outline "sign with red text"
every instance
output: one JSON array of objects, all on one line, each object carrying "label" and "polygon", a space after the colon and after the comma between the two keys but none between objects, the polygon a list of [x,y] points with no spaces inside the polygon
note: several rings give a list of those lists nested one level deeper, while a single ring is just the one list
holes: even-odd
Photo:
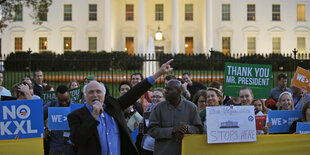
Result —
[{"label": "sign with red text", "polygon": [[256,141],[256,130],[255,121],[254,106],[236,106],[232,108],[228,106],[221,106],[217,107],[206,107],[207,113],[206,112],[207,126],[207,137],[208,143],[224,143],[245,142],[251,142]]},{"label": "sign with red text", "polygon": [[306,87],[304,88],[306,88],[308,93],[310,93],[310,72],[305,69],[304,69],[300,67],[298,67],[296,71],[292,80],[292,83],[291,84],[300,88]]},{"label": "sign with red text", "polygon": [[263,130],[263,129],[266,125],[267,115],[257,115],[259,116],[255,116],[256,128],[256,130]]}]

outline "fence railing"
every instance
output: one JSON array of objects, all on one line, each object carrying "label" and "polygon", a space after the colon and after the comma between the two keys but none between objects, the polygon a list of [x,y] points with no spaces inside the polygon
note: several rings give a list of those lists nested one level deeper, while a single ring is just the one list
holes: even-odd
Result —
[{"label": "fence railing", "polygon": [[[51,84],[56,88],[60,84],[68,85],[71,80],[77,80],[81,84],[85,77],[93,73],[97,80],[105,83],[113,96],[118,97],[118,86],[121,81],[130,81],[130,75],[136,72],[140,72],[145,76],[151,75],[159,68],[161,64],[174,57],[174,62],[171,64],[174,69],[173,74],[180,78],[182,73],[186,72],[190,73],[194,81],[202,82],[206,85],[212,81],[224,82],[224,72],[225,62],[233,62],[255,64],[269,64],[273,66],[273,73],[272,88],[277,86],[277,77],[279,73],[286,73],[289,77],[288,82],[293,76],[296,66],[300,66],[307,69],[310,68],[309,54],[301,55],[297,55],[295,60],[293,54],[282,55],[276,54],[256,55],[234,54],[230,57],[217,52],[212,52],[208,55],[202,54],[198,54],[190,56],[182,54],[175,55],[158,53],[154,54],[147,54],[131,56],[123,52],[109,53],[92,53],[82,52],[78,53],[71,52],[60,55],[51,53],[32,54],[26,53],[15,53],[3,58],[0,62],[0,69],[5,70],[4,75],[3,86],[10,90],[15,83],[20,82],[24,76],[32,76],[33,71],[40,69],[44,71],[44,82]],[[163,77],[161,77],[153,88],[163,86]]]}]

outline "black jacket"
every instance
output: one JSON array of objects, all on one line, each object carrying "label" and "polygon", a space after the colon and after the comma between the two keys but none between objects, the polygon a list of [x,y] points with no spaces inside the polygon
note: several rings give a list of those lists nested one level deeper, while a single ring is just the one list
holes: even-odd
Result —
[{"label": "black jacket", "polygon": [[[78,109],[74,111],[68,115],[68,119],[70,130],[70,138],[77,148],[78,154],[83,155],[87,154],[96,155],[101,155],[101,149],[99,137],[97,129],[97,125],[99,125],[99,121],[96,120],[91,114],[85,105],[83,108]],[[128,155],[128,154],[132,155],[139,154],[137,149],[132,139],[131,138],[129,130],[128,132],[127,124],[122,113],[122,111],[134,103],[139,99],[141,95],[143,95],[152,85],[146,80],[144,80],[138,84],[131,89],[125,94],[117,99],[110,96],[106,96],[104,103],[106,107],[105,111],[112,116],[118,125],[119,129],[120,138],[121,146],[121,155]]]}]

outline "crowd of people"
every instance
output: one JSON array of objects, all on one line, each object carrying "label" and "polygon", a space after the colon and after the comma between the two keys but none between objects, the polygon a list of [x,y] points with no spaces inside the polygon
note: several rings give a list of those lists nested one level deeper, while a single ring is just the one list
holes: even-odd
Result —
[{"label": "crowd of people", "polygon": [[[278,77],[278,86],[274,88],[270,91],[270,98],[266,99],[256,99],[253,92],[249,87],[243,86],[239,91],[239,96],[224,96],[222,83],[216,81],[212,82],[207,86],[201,83],[193,81],[189,73],[184,73],[180,79],[173,75],[169,74],[164,77],[164,88],[154,88],[153,91],[148,91],[159,77],[168,73],[173,70],[170,64],[173,60],[169,60],[168,62],[164,63],[154,75],[144,78],[141,73],[132,73],[130,82],[125,81],[120,83],[119,88],[120,97],[115,98],[110,95],[104,84],[97,81],[93,75],[86,77],[84,81],[83,92],[81,99],[81,103],[75,103],[70,98],[70,89],[76,88],[80,86],[79,82],[75,81],[71,81],[67,86],[61,85],[56,88],[56,95],[57,99],[44,105],[44,123],[45,129],[44,150],[45,154],[55,155],[62,154],[99,154],[103,155],[110,154],[136,154],[149,155],[156,154],[160,155],[165,154],[181,154],[182,141],[184,134],[201,134],[207,132],[206,107],[223,106],[254,106],[256,116],[267,114],[271,110],[300,110],[302,113],[302,118],[294,121],[290,128],[289,133],[296,133],[296,126],[297,122],[305,122],[310,123],[310,97],[305,88],[300,88],[295,86],[287,87],[287,76],[281,73]],[[33,99],[40,99],[41,92],[46,91],[54,91],[53,86],[43,82],[43,72],[40,70],[36,70],[33,76],[33,84],[31,78],[26,76],[18,83],[13,86],[12,93],[2,85],[3,79],[3,73],[0,72],[0,92],[1,100],[14,99],[18,100]],[[48,107],[68,107],[72,104],[86,104],[81,108],[74,111],[68,115],[68,121],[70,130],[54,130],[50,131],[47,126],[48,122]],[[143,119],[139,122],[135,122],[134,129],[138,129],[139,133],[134,143],[130,133],[134,131],[128,128],[127,123],[135,115],[140,115]],[[256,134],[267,134],[271,123],[267,123],[263,131]]]}]

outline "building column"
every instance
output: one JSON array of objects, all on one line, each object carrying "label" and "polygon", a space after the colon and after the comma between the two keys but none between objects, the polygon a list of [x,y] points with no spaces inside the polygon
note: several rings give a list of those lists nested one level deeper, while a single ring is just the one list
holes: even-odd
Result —
[{"label": "building column", "polygon": [[145,46],[146,42],[146,39],[145,34],[146,34],[145,17],[145,0],[139,0],[138,18],[138,52],[139,54],[146,53],[145,49],[146,45]]},{"label": "building column", "polygon": [[206,43],[207,45],[206,44],[207,49],[206,53],[209,53],[209,51],[212,47],[214,50],[213,38],[214,40],[213,33],[213,0],[206,0],[206,16],[205,14],[206,20],[206,24],[207,30],[205,36],[206,34]]},{"label": "building column", "polygon": [[103,47],[104,51],[110,52],[111,50],[111,23],[112,25],[111,20],[111,0],[104,0],[104,25],[103,40],[104,42]]},{"label": "building column", "polygon": [[174,55],[180,52],[179,45],[179,40],[180,42],[179,35],[179,21],[178,16],[179,18],[178,9],[178,0],[172,0],[172,41],[171,39],[172,47],[172,55]]}]

